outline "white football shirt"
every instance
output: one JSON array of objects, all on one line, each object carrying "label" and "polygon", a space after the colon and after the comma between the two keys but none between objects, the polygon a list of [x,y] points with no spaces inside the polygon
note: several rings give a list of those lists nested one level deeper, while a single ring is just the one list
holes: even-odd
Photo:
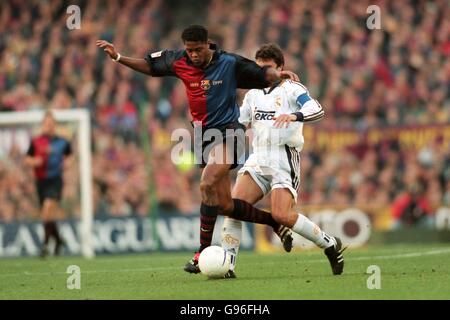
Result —
[{"label": "white football shirt", "polygon": [[[297,82],[290,80],[285,80],[275,87],[263,89],[253,89],[247,92],[240,110],[239,122],[245,125],[251,124],[254,133],[252,146],[254,150],[263,149],[277,145],[286,145],[297,148],[300,152],[304,143],[302,131],[304,122],[319,120],[324,117],[324,112],[320,104],[315,100],[309,97],[309,93],[305,86]],[[288,128],[277,128],[273,126],[275,121],[273,118],[283,114],[290,114],[296,112],[301,112],[304,118],[303,122],[295,122],[290,122]],[[301,106],[296,100],[304,102]],[[305,99],[299,99],[300,96]]]}]

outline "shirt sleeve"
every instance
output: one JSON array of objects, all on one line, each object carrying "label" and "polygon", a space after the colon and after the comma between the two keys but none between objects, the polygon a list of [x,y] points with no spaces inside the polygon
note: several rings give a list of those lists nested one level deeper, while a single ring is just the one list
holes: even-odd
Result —
[{"label": "shirt sleeve", "polygon": [[173,63],[179,55],[179,51],[168,50],[159,51],[148,53],[144,59],[146,60],[150,67],[150,75],[155,77],[170,76],[176,76],[176,75],[173,69]]},{"label": "shirt sleeve", "polygon": [[233,54],[236,59],[235,71],[236,73],[237,87],[244,89],[262,89],[270,86],[269,82],[266,79],[266,71],[267,67],[261,67],[255,62],[239,55]]},{"label": "shirt sleeve", "polygon": [[296,110],[297,111],[302,114],[302,122],[310,122],[320,120],[324,117],[324,111],[322,107],[319,102],[311,97],[306,87],[299,83],[290,81],[290,85],[286,88],[289,99],[292,103],[289,105],[293,105]]},{"label": "shirt sleeve", "polygon": [[[309,92],[305,86],[298,82],[294,82],[290,80],[284,80],[287,82],[285,86],[285,89],[291,106],[297,111],[299,111],[302,107],[302,105],[298,103],[303,101],[304,98],[309,97]],[[299,100],[299,97],[303,97],[301,98]]]},{"label": "shirt sleeve", "polygon": [[251,91],[247,92],[244,98],[242,106],[240,107],[240,111],[239,122],[244,125],[246,126],[251,123],[252,119],[252,113],[251,102],[252,100],[251,95]]}]

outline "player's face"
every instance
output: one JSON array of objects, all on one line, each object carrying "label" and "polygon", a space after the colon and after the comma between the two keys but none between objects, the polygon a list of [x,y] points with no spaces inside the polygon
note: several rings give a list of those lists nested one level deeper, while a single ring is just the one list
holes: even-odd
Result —
[{"label": "player's face", "polygon": [[50,116],[46,116],[42,124],[42,133],[48,135],[53,135],[55,131],[55,123],[54,119]]},{"label": "player's face", "polygon": [[261,67],[268,66],[280,71],[282,70],[282,66],[277,66],[277,65],[273,59],[256,59],[256,63]]},{"label": "player's face", "polygon": [[185,49],[191,62],[197,67],[201,67],[207,64],[208,63],[212,53],[209,50],[209,44],[207,43],[199,42],[187,41],[183,44],[185,45]]}]

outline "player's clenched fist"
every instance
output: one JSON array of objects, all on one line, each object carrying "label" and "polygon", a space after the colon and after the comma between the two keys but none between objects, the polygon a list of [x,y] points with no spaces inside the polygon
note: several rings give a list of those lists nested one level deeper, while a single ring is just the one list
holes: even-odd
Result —
[{"label": "player's clenched fist", "polygon": [[114,45],[104,40],[97,40],[96,43],[97,46],[101,48],[113,59],[117,59],[118,55],[114,47]]}]

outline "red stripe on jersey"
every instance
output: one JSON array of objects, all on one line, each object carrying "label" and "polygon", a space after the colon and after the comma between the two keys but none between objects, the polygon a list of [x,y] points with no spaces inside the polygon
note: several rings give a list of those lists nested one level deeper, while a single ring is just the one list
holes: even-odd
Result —
[{"label": "red stripe on jersey", "polygon": [[186,59],[188,58],[184,57],[173,63],[173,70],[177,75],[183,82],[185,86],[189,104],[190,112],[194,121],[201,121],[203,126],[205,126],[207,121],[207,113],[206,94],[206,90],[202,89],[202,80],[204,80],[205,76],[204,72],[202,70],[188,64]]},{"label": "red stripe on jersey", "polygon": [[33,145],[34,149],[34,153],[33,157],[38,157],[42,158],[43,162],[40,166],[34,168],[35,176],[39,179],[43,179],[47,177],[47,169],[48,159],[50,144],[48,137],[42,136],[38,136],[32,140]]}]

